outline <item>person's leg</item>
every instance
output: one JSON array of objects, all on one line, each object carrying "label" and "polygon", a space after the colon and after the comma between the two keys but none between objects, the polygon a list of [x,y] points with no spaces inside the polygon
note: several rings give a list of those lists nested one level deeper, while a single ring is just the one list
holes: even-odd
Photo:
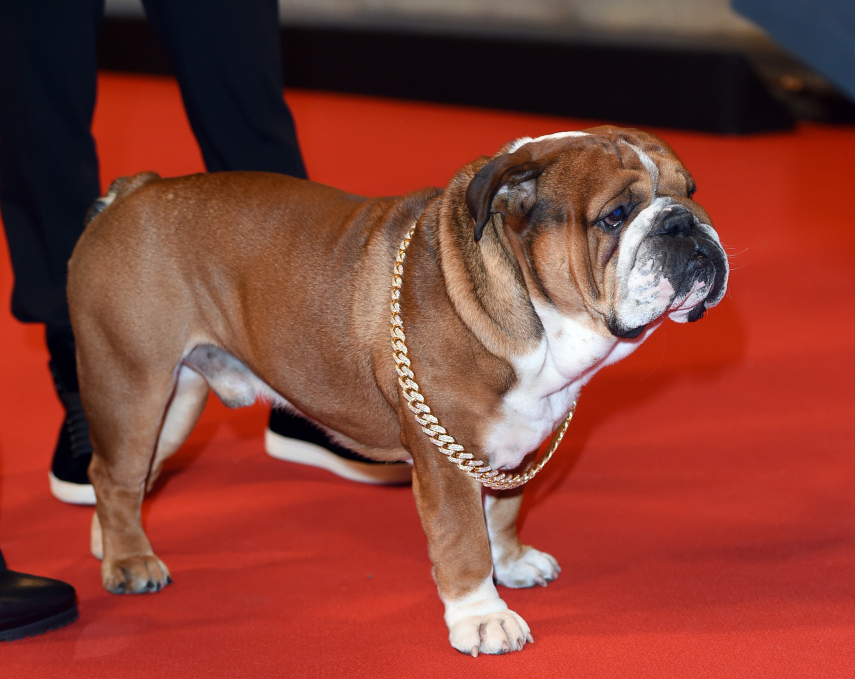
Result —
[{"label": "person's leg", "polygon": [[[96,98],[96,39],[103,13],[103,0],[94,0],[56,3],[48,0],[3,0],[0,4],[0,200],[0,205],[15,277],[11,309],[18,320],[46,324],[52,371],[65,408],[76,391],[73,343],[65,294],[66,264],[84,225],[84,215],[99,193],[98,162],[90,127]],[[87,501],[92,500],[86,472],[91,453],[85,422],[73,413],[66,418],[54,458],[54,481],[75,491],[60,500],[81,501],[76,492],[82,489]],[[72,451],[72,438],[79,443]]]},{"label": "person's leg", "polygon": [[[158,37],[168,52],[178,79],[188,116],[209,171],[238,170],[270,171],[305,178],[306,173],[291,115],[283,96],[277,0],[210,0],[201,4],[193,0],[144,0],[147,15]],[[274,410],[271,414],[265,440],[266,451],[275,458],[322,467],[344,478],[369,483],[406,483],[411,479],[410,466],[399,462],[391,465],[373,463],[329,440],[322,432],[301,418],[284,411]]]},{"label": "person's leg", "polygon": [[46,333],[47,346],[51,357],[49,366],[57,394],[66,412],[54,453],[49,479],[52,494],[59,500],[72,504],[95,505],[95,493],[88,476],[88,470],[93,451],[89,436],[88,422],[84,413],[78,386],[74,338],[70,326],[48,326]]},{"label": "person's leg", "polygon": [[24,322],[69,325],[65,291],[66,263],[83,228],[84,215],[99,192],[97,155],[89,127],[94,109],[96,89],[95,39],[100,22],[100,2],[85,4],[74,2],[55,3],[44,0],[4,0],[0,5],[0,187],[0,207],[8,239],[15,278],[12,303],[14,316]]},{"label": "person's leg", "polygon": [[291,113],[282,96],[283,86],[277,0],[205,0],[143,0],[147,17],[169,55],[180,86],[188,117],[209,171],[240,170],[270,171],[305,178],[306,174]]}]

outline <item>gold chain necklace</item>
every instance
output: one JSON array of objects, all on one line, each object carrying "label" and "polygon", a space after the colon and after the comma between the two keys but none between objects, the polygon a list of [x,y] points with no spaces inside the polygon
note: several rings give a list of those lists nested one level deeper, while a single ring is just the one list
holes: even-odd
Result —
[{"label": "gold chain necklace", "polygon": [[423,431],[443,455],[465,473],[486,487],[505,490],[518,487],[529,481],[542,469],[552,456],[562,439],[575,412],[576,401],[555,433],[548,449],[541,459],[525,473],[509,475],[493,469],[483,461],[477,460],[444,429],[425,401],[412,371],[404,334],[399,301],[406,251],[416,228],[415,221],[401,243],[396,259],[391,290],[391,341],[398,378],[403,394]]}]

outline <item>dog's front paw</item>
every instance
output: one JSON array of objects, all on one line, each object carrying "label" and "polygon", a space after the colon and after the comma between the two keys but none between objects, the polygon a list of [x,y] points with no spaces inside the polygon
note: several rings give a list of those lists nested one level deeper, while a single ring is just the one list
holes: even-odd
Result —
[{"label": "dog's front paw", "polygon": [[501,654],[522,649],[526,642],[534,642],[528,624],[517,614],[509,609],[504,601],[500,598],[490,577],[467,596],[453,600],[446,600],[445,620],[449,630],[449,639],[452,646],[462,652],[476,656],[480,653]]},{"label": "dog's front paw", "polygon": [[155,555],[138,555],[123,559],[102,561],[102,581],[105,588],[112,593],[118,594],[127,593],[146,593],[159,591],[172,582],[168,569]]},{"label": "dog's front paw", "polygon": [[561,570],[557,560],[548,554],[527,546],[517,559],[504,559],[494,565],[495,578],[497,583],[512,588],[524,588],[536,585],[546,586],[548,582],[556,579]]},{"label": "dog's front paw", "polygon": [[466,617],[451,625],[449,639],[452,646],[458,650],[476,657],[479,653],[500,654],[521,650],[527,642],[534,642],[528,625],[518,614],[508,609],[481,615],[477,615]]}]

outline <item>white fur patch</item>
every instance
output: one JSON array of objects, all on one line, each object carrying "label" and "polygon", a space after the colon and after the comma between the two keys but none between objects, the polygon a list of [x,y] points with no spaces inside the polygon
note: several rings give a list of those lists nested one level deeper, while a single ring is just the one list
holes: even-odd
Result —
[{"label": "white fur patch", "polygon": [[652,159],[639,148],[623,140],[622,143],[635,151],[643,165],[650,174],[653,188],[649,205],[638,215],[621,235],[617,273],[619,281],[626,281],[635,263],[636,252],[644,239],[653,227],[656,218],[662,210],[672,203],[671,198],[657,198],[659,171],[658,167]]},{"label": "white fur patch", "polygon": [[557,578],[561,569],[556,559],[550,555],[530,547],[526,547],[524,552],[517,559],[509,560],[500,547],[498,542],[495,538],[495,528],[491,521],[491,510],[496,501],[495,495],[487,493],[484,497],[484,507],[496,582],[509,588],[524,588],[536,585],[546,586],[547,583]]},{"label": "white fur patch", "polygon": [[513,142],[512,146],[509,148],[508,153],[513,153],[521,147],[527,144],[543,141],[568,137],[573,137],[588,136],[589,133],[578,131],[566,131],[542,136],[537,138],[525,137],[520,138]]},{"label": "white fur patch", "polygon": [[507,605],[499,596],[494,584],[492,574],[469,594],[458,599],[451,599],[444,601],[445,609],[444,619],[450,628],[462,620],[473,615],[483,615],[494,612],[507,610]]},{"label": "white fur patch", "polygon": [[502,415],[488,433],[485,447],[491,467],[508,470],[518,467],[526,455],[536,449],[558,426],[569,411],[584,384],[602,367],[628,356],[648,336],[648,332],[633,340],[619,340],[614,337],[601,335],[572,319],[562,316],[553,307],[535,303],[535,309],[545,329],[545,337],[536,351],[512,360],[518,382],[505,396],[501,407]]},{"label": "white fur patch", "polygon": [[532,640],[529,626],[518,614],[509,610],[506,604],[498,595],[491,575],[486,578],[472,593],[455,600],[444,600],[445,608],[444,618],[449,630],[449,640],[452,646],[462,652],[474,655],[480,653],[498,654],[522,649],[526,642]]},{"label": "white fur patch", "polygon": [[655,198],[658,191],[658,187],[659,169],[655,162],[646,153],[636,146],[623,140],[619,141],[634,150],[638,156],[643,165],[648,171],[651,177],[653,186],[652,193],[652,197]]},{"label": "white fur patch", "polygon": [[495,576],[498,583],[510,588],[527,588],[535,585],[544,586],[557,578],[561,570],[557,560],[549,554],[528,546],[518,559],[495,566]]},{"label": "white fur patch", "polygon": [[624,229],[620,239],[620,248],[616,272],[619,280],[624,282],[628,279],[630,272],[634,266],[637,252],[643,241],[654,227],[656,219],[660,213],[672,203],[671,198],[656,198],[636,216],[634,220]]},{"label": "white fur patch", "polygon": [[[162,425],[157,447],[156,458],[161,461],[173,453],[185,440],[188,432],[188,428],[194,424],[199,412],[199,401],[207,395],[207,385],[204,378],[198,373],[185,365],[180,365],[174,393]],[[194,421],[188,423],[190,419]]]},{"label": "white fur patch", "polygon": [[93,512],[90,528],[90,550],[93,556],[99,561],[103,560],[103,540],[102,529],[98,517],[97,512]]},{"label": "white fur patch", "polygon": [[616,273],[618,284],[617,298],[618,302],[615,307],[615,313],[619,322],[626,328],[632,328],[644,325],[664,312],[671,301],[674,291],[672,283],[659,272],[652,270],[652,261],[639,262],[636,258],[641,244],[654,227],[658,216],[672,204],[671,198],[656,198],[632,221],[621,236]]}]

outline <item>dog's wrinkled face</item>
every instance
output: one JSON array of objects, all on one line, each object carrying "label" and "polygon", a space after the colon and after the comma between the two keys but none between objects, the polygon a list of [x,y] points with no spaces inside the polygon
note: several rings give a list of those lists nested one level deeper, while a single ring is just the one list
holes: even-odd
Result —
[{"label": "dog's wrinkled face", "polygon": [[511,235],[532,292],[570,316],[584,311],[616,337],[632,338],[641,334],[647,325],[666,315],[678,322],[697,321],[706,309],[719,304],[727,288],[728,262],[706,211],[692,199],[696,187],[691,176],[674,152],[662,140],[648,133],[603,126],[582,132],[562,133],[533,140],[522,139],[509,145],[475,175],[466,193],[467,204],[475,220],[475,238],[479,240],[492,214],[499,213]]}]

